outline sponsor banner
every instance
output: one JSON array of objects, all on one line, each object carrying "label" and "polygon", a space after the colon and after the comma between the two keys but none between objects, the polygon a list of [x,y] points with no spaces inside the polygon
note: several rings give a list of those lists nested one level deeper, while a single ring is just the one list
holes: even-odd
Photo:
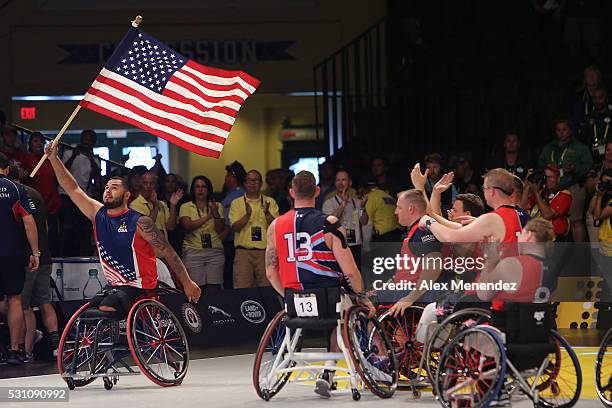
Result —
[{"label": "sponsor banner", "polygon": [[[159,300],[174,313],[181,323],[191,347],[198,347],[228,345],[240,345],[248,343],[256,343],[260,338],[268,323],[281,309],[282,305],[275,291],[270,287],[264,288],[223,290],[217,293],[203,296],[198,304],[188,302],[182,293],[162,294]],[[57,303],[56,307],[60,316],[60,323],[63,327],[76,310],[83,304],[86,300],[70,300]]]}]

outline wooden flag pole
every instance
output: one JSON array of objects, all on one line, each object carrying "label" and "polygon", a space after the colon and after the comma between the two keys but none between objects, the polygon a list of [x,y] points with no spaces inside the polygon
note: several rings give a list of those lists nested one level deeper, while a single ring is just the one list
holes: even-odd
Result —
[{"label": "wooden flag pole", "polygon": [[[54,148],[58,144],[59,140],[62,136],[79,111],[82,106],[78,105],[77,106],[68,119],[56,137],[55,137],[51,143]],[[34,177],[42,165],[44,161],[49,155],[45,152],[45,153],[31,173],[29,177]]]},{"label": "wooden flag pole", "polygon": [[[72,113],[60,131],[57,135],[52,142],[52,146],[54,147],[58,144],[59,140],[62,136],[79,111],[81,107],[80,103]],[[34,177],[42,165],[44,161],[48,156],[46,152],[31,173],[30,177]],[[142,16],[138,15],[132,22],[132,27],[138,27],[142,20]]]}]

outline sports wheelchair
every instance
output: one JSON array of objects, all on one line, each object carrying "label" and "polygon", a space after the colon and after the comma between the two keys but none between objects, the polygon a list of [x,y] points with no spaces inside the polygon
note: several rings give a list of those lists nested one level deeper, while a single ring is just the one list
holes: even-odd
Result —
[{"label": "sports wheelchair", "polygon": [[[364,389],[368,388],[372,393],[381,398],[388,398],[392,396],[397,386],[397,368],[389,340],[376,319],[368,317],[368,309],[353,304],[347,295],[342,294],[340,288],[327,288],[298,291],[285,290],[285,309],[279,312],[268,325],[258,346],[253,371],[253,385],[258,396],[267,401],[277,394],[287,382],[310,383],[316,381],[317,375],[325,370],[334,371],[345,375],[335,376],[332,391],[339,386],[346,389],[350,389],[354,400],[359,400]],[[335,339],[341,352],[326,352],[302,351],[304,330],[323,330],[327,336],[336,328]],[[344,360],[344,364],[327,365],[326,360]]]},{"label": "sports wheelchair", "polygon": [[577,356],[564,338],[552,329],[553,312],[549,304],[505,304],[502,309],[493,311],[490,325],[479,325],[463,331],[455,336],[440,354],[434,385],[439,403],[444,407],[486,407],[493,400],[509,399],[519,390],[533,401],[534,407],[557,407],[570,408],[579,400],[582,384],[582,374]]},{"label": "sports wheelchair", "polygon": [[612,407],[612,327],[606,333],[603,340],[600,345],[595,364],[595,383],[598,396],[601,402],[608,407]]},{"label": "sports wheelchair", "polygon": [[[145,291],[134,303],[125,317],[116,312],[103,312],[87,303],[80,307],[69,320],[61,336],[57,359],[59,373],[66,382],[70,390],[90,384],[97,378],[101,377],[107,390],[111,390],[121,376],[143,374],[159,386],[173,386],[181,384],[186,375],[189,363],[189,349],[186,336],[180,322],[174,314],[159,301],[160,294],[180,292],[161,283],[157,290]],[[138,367],[139,372],[130,366],[134,361]]]},{"label": "sports wheelchair", "polygon": [[491,315],[489,310],[481,307],[474,307],[470,304],[465,305],[459,304],[457,308],[445,311],[436,321],[432,321],[427,327],[425,341],[417,340],[417,328],[423,314],[424,307],[416,305],[408,307],[401,316],[395,317],[386,312],[390,305],[379,307],[380,314],[379,323],[391,341],[395,357],[398,362],[398,368],[400,376],[399,385],[411,389],[414,398],[421,398],[421,389],[432,384],[435,378],[440,352],[456,334],[465,329],[488,321]]}]

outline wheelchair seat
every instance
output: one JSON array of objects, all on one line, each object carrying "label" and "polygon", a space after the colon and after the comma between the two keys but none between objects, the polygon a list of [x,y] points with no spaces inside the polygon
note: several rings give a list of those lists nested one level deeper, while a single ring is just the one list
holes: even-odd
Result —
[{"label": "wheelchair seat", "polygon": [[116,311],[101,311],[96,307],[88,308],[78,317],[82,320],[96,319],[101,319],[120,320],[126,318]]},{"label": "wheelchair seat", "polygon": [[299,328],[311,330],[328,330],[337,327],[340,316],[338,305],[341,301],[341,289],[337,287],[329,288],[318,288],[303,290],[286,289],[285,294],[285,307],[287,314],[284,320],[285,326],[291,329],[295,329]]},{"label": "wheelchair seat", "polygon": [[308,330],[326,330],[336,328],[338,324],[338,319],[332,318],[304,318],[297,317],[293,318],[286,318],[284,321],[285,326],[291,329],[295,329],[300,328]]}]

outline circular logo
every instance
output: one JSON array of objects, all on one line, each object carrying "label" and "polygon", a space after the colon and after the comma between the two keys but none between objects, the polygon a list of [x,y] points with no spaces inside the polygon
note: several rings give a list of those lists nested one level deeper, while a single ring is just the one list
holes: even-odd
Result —
[{"label": "circular logo", "polygon": [[194,306],[189,303],[183,303],[182,308],[182,316],[187,325],[193,332],[198,333],[202,330],[202,320],[200,315]]},{"label": "circular logo", "polygon": [[255,301],[251,300],[247,300],[242,303],[240,308],[243,317],[248,321],[255,324],[261,323],[265,320],[266,314],[265,310],[262,305]]}]

